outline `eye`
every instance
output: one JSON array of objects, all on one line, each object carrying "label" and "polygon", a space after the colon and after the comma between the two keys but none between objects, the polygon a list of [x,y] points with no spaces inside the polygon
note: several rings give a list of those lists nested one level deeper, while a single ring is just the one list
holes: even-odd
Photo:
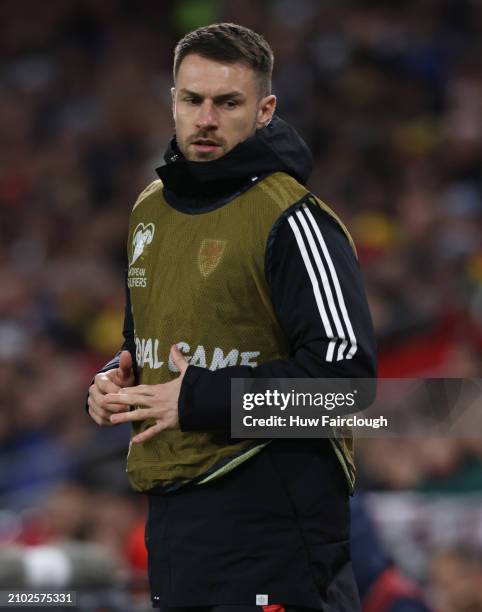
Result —
[{"label": "eye", "polygon": [[199,104],[199,99],[191,96],[188,96],[184,98],[183,97],[183,101],[189,104],[195,105]]},{"label": "eye", "polygon": [[238,102],[235,100],[226,100],[224,103],[224,107],[228,109],[229,110],[236,108],[238,106]]}]

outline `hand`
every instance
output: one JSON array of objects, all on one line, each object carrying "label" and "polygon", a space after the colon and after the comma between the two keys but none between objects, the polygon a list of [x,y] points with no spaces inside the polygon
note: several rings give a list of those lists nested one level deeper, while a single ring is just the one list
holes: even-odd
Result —
[{"label": "hand", "polygon": [[124,404],[106,403],[105,399],[107,394],[111,393],[115,393],[126,387],[131,387],[135,382],[132,364],[132,358],[129,351],[122,351],[119,358],[119,367],[96,375],[93,384],[89,387],[88,404],[89,408],[88,412],[92,419],[100,426],[109,426],[113,425],[110,419],[111,413],[128,410],[130,408]]},{"label": "hand", "polygon": [[140,443],[151,439],[164,429],[176,429],[179,423],[178,408],[178,402],[182,381],[189,364],[176,345],[172,345],[170,353],[172,360],[181,373],[178,378],[168,383],[153,385],[140,385],[122,389],[117,392],[107,393],[105,401],[112,405],[124,405],[127,411],[132,404],[136,406],[135,410],[121,413],[118,411],[110,416],[111,423],[115,424],[128,422],[143,421],[152,417],[156,423],[132,438],[132,443]]}]

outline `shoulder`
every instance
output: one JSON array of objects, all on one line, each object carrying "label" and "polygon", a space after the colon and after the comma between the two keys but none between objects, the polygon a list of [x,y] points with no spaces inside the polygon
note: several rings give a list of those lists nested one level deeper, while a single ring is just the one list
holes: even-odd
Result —
[{"label": "shoulder", "polygon": [[260,188],[266,192],[267,196],[278,204],[278,214],[270,232],[269,243],[273,243],[274,239],[281,235],[285,238],[287,234],[298,234],[297,228],[304,229],[318,234],[321,229],[333,235],[339,234],[349,245],[356,257],[356,247],[348,229],[333,209],[290,176],[283,173],[275,173],[260,183]]},{"label": "shoulder", "polygon": [[282,213],[301,200],[309,194],[308,189],[302,185],[291,176],[283,172],[276,172],[259,181],[256,186],[266,200],[274,206],[278,212]]},{"label": "shoulder", "polygon": [[337,232],[345,237],[356,257],[357,256],[356,246],[348,229],[344,223],[333,209],[324,202],[312,194],[310,195],[309,201],[306,206],[311,210],[315,217],[318,225],[328,227],[335,228]]},{"label": "shoulder", "polygon": [[162,193],[163,185],[162,181],[159,178],[151,183],[142,191],[138,197],[135,202],[132,210],[134,210],[143,202],[149,198],[158,194]]}]

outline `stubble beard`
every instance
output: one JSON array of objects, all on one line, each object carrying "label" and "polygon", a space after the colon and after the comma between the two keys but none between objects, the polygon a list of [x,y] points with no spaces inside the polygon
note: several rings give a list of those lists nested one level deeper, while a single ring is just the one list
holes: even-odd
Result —
[{"label": "stubble beard", "polygon": [[[227,143],[223,140],[220,147],[222,151],[220,155],[218,151],[208,152],[191,152],[190,147],[191,142],[186,145],[177,142],[179,148],[184,157],[189,161],[202,162],[215,161],[213,160],[219,159],[224,156],[237,146],[241,142],[243,142],[255,134],[257,130],[257,124],[256,115],[255,115],[250,133],[242,140],[235,143],[229,148],[227,148]],[[209,139],[210,137],[209,133],[203,136],[199,135],[195,138],[204,138]],[[190,137],[188,141],[192,141]]]}]

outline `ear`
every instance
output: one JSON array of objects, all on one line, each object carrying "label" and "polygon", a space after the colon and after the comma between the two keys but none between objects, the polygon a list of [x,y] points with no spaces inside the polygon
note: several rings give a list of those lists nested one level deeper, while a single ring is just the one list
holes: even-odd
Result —
[{"label": "ear", "polygon": [[173,117],[175,120],[176,106],[176,88],[172,86],[170,90],[171,94],[172,106],[172,111]]},{"label": "ear", "polygon": [[260,100],[257,113],[256,129],[260,129],[267,126],[270,122],[272,118],[275,111],[276,107],[277,100],[275,95],[271,94],[264,97]]}]

